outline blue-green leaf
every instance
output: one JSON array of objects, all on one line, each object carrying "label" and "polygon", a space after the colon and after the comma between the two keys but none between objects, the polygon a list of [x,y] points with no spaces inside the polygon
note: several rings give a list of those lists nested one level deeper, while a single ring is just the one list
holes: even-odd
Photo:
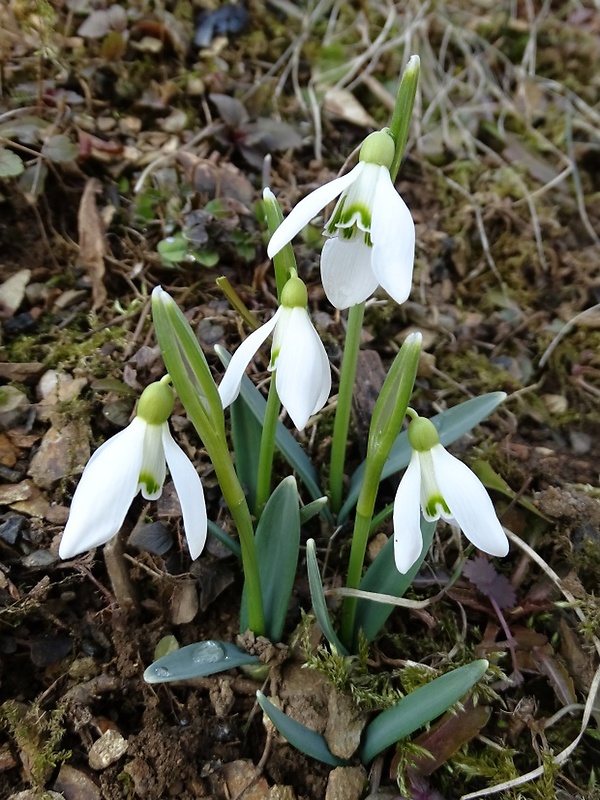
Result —
[{"label": "blue-green leaf", "polygon": [[210,533],[214,536],[237,557],[240,558],[242,554],[240,545],[238,541],[230,536],[221,529],[217,524],[210,520],[208,520],[208,528]]},{"label": "blue-green leaf", "polygon": [[[431,418],[431,422],[435,425],[439,435],[441,444],[447,446],[471,430],[494,411],[506,397],[505,392],[495,392],[474,398],[447,410]],[[390,454],[382,472],[380,481],[404,468],[408,465],[412,453],[406,430],[400,433],[391,449]],[[346,520],[357,501],[365,469],[365,461],[356,470],[350,479],[350,486],[347,498],[338,516],[338,524],[343,524]]]},{"label": "blue-green leaf", "polygon": [[255,514],[256,494],[258,475],[258,467],[261,447],[262,425],[248,407],[242,394],[230,405],[232,439],[235,456],[235,465],[237,474],[244,490],[251,513]]},{"label": "blue-green leaf", "polygon": [[482,659],[456,669],[417,689],[402,699],[394,706],[383,712],[373,720],[365,730],[360,752],[361,759],[365,764],[369,763],[386,748],[406,737],[417,729],[439,716],[462,698],[485,673],[489,665],[487,661]]},{"label": "blue-green leaf", "polygon": [[348,762],[333,755],[330,750],[324,737],[320,734],[310,729],[293,719],[277,708],[267,699],[261,691],[257,691],[257,700],[263,711],[288,742],[298,750],[309,756],[332,766],[345,766]]},{"label": "blue-green leaf", "polygon": [[328,501],[327,497],[324,496],[311,502],[300,508],[300,518],[301,526],[303,526],[312,518],[322,512],[323,508],[327,505]]},{"label": "blue-green leaf", "polygon": [[[266,632],[271,641],[280,642],[296,573],[300,542],[300,523],[299,500],[296,482],[294,476],[289,476],[280,483],[269,499],[262,513],[256,532],[256,548],[262,593]],[[246,598],[244,593],[241,611],[241,630],[245,631],[248,626]]]},{"label": "blue-green leaf", "polygon": [[331,645],[342,655],[348,655],[348,651],[341,642],[336,634],[330,619],[324,595],[316,556],[314,539],[307,540],[306,550],[307,566],[311,598],[314,612],[318,623],[323,633]]},{"label": "blue-green leaf", "polygon": [[214,640],[207,640],[186,646],[166,655],[152,663],[144,672],[144,680],[150,684],[184,680],[210,675],[241,666],[258,662],[258,657],[247,653],[231,643]]},{"label": "blue-green leaf", "polygon": [[[361,580],[360,589],[365,591],[391,595],[397,597],[402,597],[411,584],[430,548],[436,523],[425,521],[421,516],[421,531],[423,538],[423,547],[418,559],[408,573],[402,574],[396,568],[394,556],[394,537],[390,537]],[[358,634],[360,630],[367,641],[372,641],[378,634],[384,625],[395,606],[371,601],[363,598],[358,598],[356,608],[354,638],[355,646],[358,646]]]}]

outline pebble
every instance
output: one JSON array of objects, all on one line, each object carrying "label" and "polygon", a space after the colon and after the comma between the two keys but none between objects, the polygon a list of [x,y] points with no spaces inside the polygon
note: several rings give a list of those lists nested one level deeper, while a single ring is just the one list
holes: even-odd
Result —
[{"label": "pebble", "polygon": [[362,797],[367,778],[367,774],[363,767],[338,767],[332,770],[329,776],[326,792],[325,800],[358,800]]},{"label": "pebble", "polygon": [[119,732],[109,728],[91,747],[88,755],[88,759],[90,767],[95,770],[102,770],[119,760],[126,753],[128,746],[128,742]]}]

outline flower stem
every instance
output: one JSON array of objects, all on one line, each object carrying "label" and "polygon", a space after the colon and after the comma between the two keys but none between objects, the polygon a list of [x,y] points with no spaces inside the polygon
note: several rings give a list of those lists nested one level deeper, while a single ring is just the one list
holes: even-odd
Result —
[{"label": "flower stem", "polygon": [[223,411],[220,398],[209,368],[195,336],[183,314],[169,295],[164,291],[155,289],[153,295],[153,316],[157,337],[168,373],[190,420],[196,429],[207,451],[215,470],[224,499],[233,517],[240,540],[243,568],[248,589],[248,619],[251,630],[258,635],[265,634],[265,626],[262,595],[252,520],[245,496],[234,468],[228,446],[225,432]]},{"label": "flower stem", "polygon": [[341,507],[345,459],[353,393],[365,306],[364,302],[350,308],[348,319],[343,357],[342,362],[337,404],[334,424],[329,477],[330,499],[332,511],[336,514]]},{"label": "flower stem", "polygon": [[[364,560],[381,473],[385,463],[385,459],[374,459],[368,462],[358,499],[346,583],[346,588],[357,589],[360,585]],[[351,652],[353,650],[354,628],[357,598],[353,597],[345,597],[342,604],[341,639]]]},{"label": "flower stem", "polygon": [[274,455],[277,423],[281,406],[275,383],[275,371],[272,371],[271,379],[262,430],[256,491],[256,512],[260,515],[270,495],[273,459]]},{"label": "flower stem", "polygon": [[248,623],[250,629],[257,635],[265,635],[266,629],[265,624],[259,568],[255,544],[254,531],[250,513],[245,496],[228,453],[226,458],[220,458],[210,454],[224,499],[234,520],[239,537],[242,555],[242,561],[247,593]]}]

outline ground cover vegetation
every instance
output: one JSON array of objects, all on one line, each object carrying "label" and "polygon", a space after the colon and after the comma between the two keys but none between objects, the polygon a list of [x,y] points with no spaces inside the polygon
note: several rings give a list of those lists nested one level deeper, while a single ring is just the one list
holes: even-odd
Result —
[{"label": "ground cover vegetation", "polygon": [[[6,0],[0,17],[0,797],[133,798],[265,798],[470,797],[543,798],[598,797],[598,637],[600,367],[599,20],[593,3],[400,3],[272,0],[231,7],[205,2]],[[150,314],[152,289],[160,285],[178,302],[218,380],[224,371],[214,345],[233,351],[248,330],[230,303],[230,285],[261,324],[276,310],[278,288],[267,246],[263,188],[269,185],[287,214],[302,197],[334,177],[369,133],[390,123],[399,76],[412,53],[421,57],[419,88],[397,187],[417,225],[415,267],[410,298],[399,306],[381,289],[366,304],[346,463],[349,476],[364,458],[371,416],[387,370],[409,334],[420,331],[424,339],[411,406],[427,418],[487,392],[508,394],[493,414],[450,447],[486,485],[512,545],[507,558],[490,560],[474,553],[440,522],[427,558],[381,634],[348,657],[330,648],[315,623],[305,562],[316,558],[331,616],[338,616],[352,530],[347,521],[330,536],[316,514],[302,529],[300,562],[280,642],[245,636],[237,642],[268,665],[264,674],[235,671],[157,686],[143,681],[144,670],[159,656],[196,641],[237,640],[242,582],[239,562],[214,534],[195,562],[188,555],[180,505],[170,477],[158,502],[135,498],[118,539],[77,558],[59,559],[59,546],[75,488],[91,453],[128,425],[143,390],[166,372]],[[324,735],[331,749],[344,751],[346,734],[438,676],[480,659],[491,666],[460,706],[363,765],[328,766],[297,751],[278,734],[255,703],[258,687],[294,719]],[[306,226],[294,243],[299,277],[306,283],[309,310],[333,368],[333,392],[300,433],[284,418],[326,482],[346,316],[328,302],[319,274],[322,223]],[[170,424],[177,443],[199,469],[209,520],[236,536],[212,464],[178,400]],[[251,378],[263,390],[268,384],[269,347],[252,359]],[[373,561],[393,529],[390,516],[368,542],[367,564]],[[401,474],[381,483],[377,511],[393,502]],[[275,456],[281,477],[292,472],[282,455]]]}]

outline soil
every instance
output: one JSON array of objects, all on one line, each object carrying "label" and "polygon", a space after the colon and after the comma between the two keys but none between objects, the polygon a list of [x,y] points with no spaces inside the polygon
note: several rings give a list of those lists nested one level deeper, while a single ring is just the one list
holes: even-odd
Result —
[{"label": "soil", "polygon": [[[366,797],[458,798],[542,768],[529,782],[500,791],[506,798],[598,798],[598,601],[600,557],[600,311],[598,80],[600,25],[592,4],[515,4],[505,12],[488,4],[434,4],[248,2],[245,26],[229,20],[202,51],[192,45],[196,25],[214,25],[215,2],[76,3],[64,0],[7,0],[0,15],[0,799],[62,796],[68,800],[190,798],[333,800]],[[481,475],[512,538],[510,557],[494,562],[494,576],[513,592],[501,609],[480,581],[461,576],[448,586],[464,545],[440,522],[428,560],[407,595],[412,601],[435,597],[430,606],[397,609],[362,659],[341,678],[312,621],[303,550],[283,642],[270,649],[269,670],[261,679],[239,670],[185,682],[150,685],[142,677],[165,636],[182,645],[212,639],[236,642],[243,575],[235,558],[212,536],[202,557],[191,565],[183,540],[180,509],[170,481],[156,504],[136,498],[118,540],[74,560],[60,561],[57,549],[79,475],[96,446],[127,424],[142,389],[165,372],[149,315],[149,292],[161,284],[185,312],[217,377],[223,373],[213,345],[235,349],[245,329],[214,280],[224,274],[251,311],[264,321],[275,306],[276,291],[260,208],[263,183],[271,185],[286,213],[299,198],[334,176],[369,131],[387,124],[404,58],[414,51],[422,57],[421,83],[405,160],[396,184],[417,222],[417,250],[412,297],[399,307],[380,290],[367,306],[347,462],[349,475],[363,458],[370,414],[387,368],[408,332],[422,330],[425,344],[412,403],[427,417],[488,391],[508,393],[500,409],[452,448]],[[485,656],[493,665],[478,707],[466,702],[459,732],[441,727],[442,744],[424,731],[378,758],[369,776],[355,756],[350,767],[334,769],[296,751],[264,720],[255,700],[259,687],[305,724],[333,738],[386,705],[387,691],[408,692],[423,679],[414,665],[445,669]],[[314,225],[295,241],[299,273],[308,284],[310,309],[338,377],[346,318],[328,304],[319,281],[320,228]],[[179,403],[171,420],[175,437],[199,467],[211,519],[233,534],[214,471]],[[327,589],[343,584],[352,529],[346,525],[334,537],[313,518],[301,535],[317,539]],[[323,477],[327,473],[334,404],[332,400],[298,437]],[[251,378],[261,386],[268,374],[266,349],[252,367]],[[381,484],[380,509],[393,500],[397,476]],[[371,542],[371,557],[392,529],[388,520]],[[417,744],[435,753],[435,769],[420,758]]]}]

